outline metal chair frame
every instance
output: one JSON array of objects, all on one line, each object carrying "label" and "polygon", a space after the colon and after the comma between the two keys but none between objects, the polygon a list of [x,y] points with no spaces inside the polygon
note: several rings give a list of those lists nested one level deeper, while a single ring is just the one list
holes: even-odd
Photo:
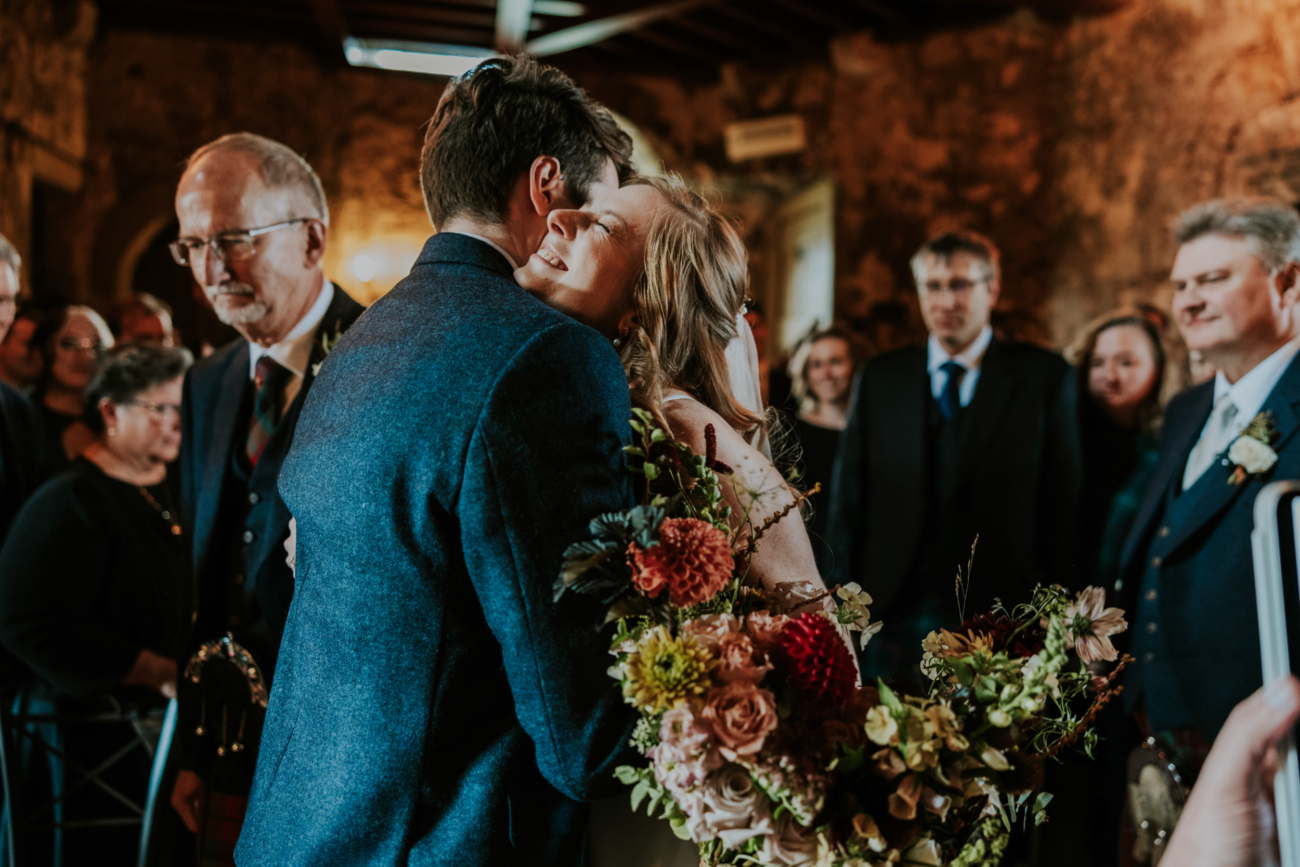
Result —
[{"label": "metal chair frame", "polygon": [[[3,787],[3,832],[1,841],[9,866],[18,867],[17,855],[21,852],[16,828],[21,820],[26,831],[55,831],[55,867],[61,863],[62,834],[66,831],[99,827],[141,826],[138,867],[147,865],[159,792],[176,725],[177,705],[173,698],[164,710],[147,712],[143,714],[106,712],[58,714],[14,712],[12,700],[0,700],[0,783]],[[33,727],[39,725],[71,725],[127,723],[140,718],[156,718],[160,716],[162,724],[156,744],[147,733],[139,731],[124,745],[91,769],[68,758],[63,749],[47,740]],[[32,742],[43,758],[56,758],[61,765],[63,777],[55,786],[57,794],[34,809],[18,816],[14,794],[21,789],[15,761],[24,740]],[[139,747],[152,752],[151,774],[142,804],[102,779],[102,775]],[[59,816],[60,808],[69,796],[88,786],[97,787],[123,806],[127,814],[113,817],[65,821]],[[43,818],[49,813],[50,822],[27,824]],[[77,775],[68,785],[68,771]]]}]

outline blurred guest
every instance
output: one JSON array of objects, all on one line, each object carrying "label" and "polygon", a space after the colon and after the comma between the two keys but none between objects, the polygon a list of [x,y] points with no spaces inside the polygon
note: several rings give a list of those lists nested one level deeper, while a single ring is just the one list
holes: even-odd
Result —
[{"label": "blurred guest", "polygon": [[804,341],[789,365],[793,394],[798,403],[798,414],[794,428],[799,445],[800,461],[798,485],[807,490],[820,483],[822,491],[813,499],[813,510],[808,524],[809,534],[821,571],[826,575],[829,565],[829,549],[825,541],[826,517],[831,496],[833,469],[841,435],[847,423],[848,408],[856,365],[860,355],[854,335],[841,325],[834,324],[827,328],[815,331]]},{"label": "blurred guest", "polygon": [[[0,544],[4,540],[7,530],[23,501],[33,492],[44,476],[43,442],[39,415],[34,406],[24,395],[4,382],[0,382]],[[4,340],[14,321],[19,284],[21,258],[4,236],[0,235],[0,344]]]},{"label": "blurred guest", "polygon": [[171,307],[149,293],[140,292],[118,309],[116,339],[120,342],[150,343],[167,347],[178,346],[174,331]]},{"label": "blurred guest", "polygon": [[34,336],[39,327],[49,316],[49,310],[28,300],[19,306],[11,324],[0,341],[0,381],[14,389],[29,395],[34,388],[42,370],[44,359],[39,347],[34,341]]},{"label": "blurred guest", "polygon": [[[241,132],[206,144],[190,157],[174,198],[182,235],[170,246],[177,263],[189,268],[223,322],[234,327],[243,337],[199,362],[187,377],[184,401],[182,475],[184,513],[193,526],[191,555],[198,589],[197,618],[191,648],[229,633],[253,655],[263,676],[272,677],[294,584],[283,554],[290,516],[277,491],[277,478],[302,407],[326,350],[362,313],[362,308],[326,278],[322,269],[330,216],[320,180],[305,160],[282,143]],[[182,697],[179,742],[180,770],[171,801],[191,831],[198,832],[207,863],[231,863],[260,743],[260,724],[244,734],[245,752],[218,754],[215,738],[194,735],[201,709]],[[210,702],[206,713],[218,713]]]},{"label": "blurred guest", "polygon": [[67,467],[96,437],[86,417],[83,395],[96,371],[100,352],[114,345],[111,333],[102,317],[91,308],[79,305],[69,305],[55,309],[32,336],[45,360],[33,397],[41,413],[44,427],[46,459],[52,471],[57,472]]},{"label": "blurred guest", "polygon": [[1119,308],[1091,323],[1067,354],[1075,364],[1083,461],[1085,471],[1080,516],[1080,547],[1085,576],[1098,575],[1095,583],[1110,587],[1117,575],[1121,550],[1136,514],[1143,487],[1158,458],[1157,433],[1161,416],[1167,363],[1158,325],[1138,308]]},{"label": "blurred guest", "polygon": [[922,316],[930,332],[928,344],[873,359],[860,377],[838,459],[828,531],[835,557],[833,581],[857,581],[873,596],[885,628],[869,646],[864,665],[865,676],[915,674],[919,642],[935,627],[956,625],[959,617],[953,575],[970,560],[972,543],[979,537],[964,610],[971,613],[987,610],[995,598],[1024,599],[1038,580],[1074,584],[1076,515],[1081,478],[1074,380],[1062,357],[1037,347],[995,340],[989,320],[1000,294],[999,253],[989,240],[971,232],[951,232],[928,241],[911,260]]},{"label": "blurred guest", "polygon": [[1152,737],[1193,775],[1234,707],[1263,683],[1251,545],[1254,499],[1269,480],[1300,477],[1300,419],[1295,410],[1300,392],[1300,215],[1286,203],[1259,198],[1206,202],[1182,214],[1174,227],[1179,248],[1172,270],[1174,317],[1190,351],[1198,352],[1218,370],[1213,380],[1173,398],[1165,415],[1160,456],[1125,546],[1116,589],[1134,624],[1130,651],[1137,661],[1126,673],[1125,705],[1143,738]]},{"label": "blurred guest", "polygon": [[[0,553],[0,642],[26,669],[25,701],[29,711],[93,713],[127,705],[149,705],[176,694],[177,662],[191,620],[191,579],[179,516],[164,481],[167,463],[179,452],[182,376],[191,359],[184,349],[125,346],[110,352],[86,393],[96,438],[67,470],[45,484],[24,504]],[[128,827],[64,832],[64,863],[133,864],[139,829]],[[135,738],[125,722],[121,728],[63,727],[60,739],[69,761],[95,768]],[[138,751],[113,767],[109,782],[143,802],[150,770],[149,757]],[[102,818],[92,787],[76,796],[70,788],[63,807],[66,820]]]}]

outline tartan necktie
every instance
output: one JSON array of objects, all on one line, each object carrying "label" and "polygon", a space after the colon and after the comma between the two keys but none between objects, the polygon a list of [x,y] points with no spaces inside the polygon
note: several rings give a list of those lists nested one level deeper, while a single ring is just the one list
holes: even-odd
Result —
[{"label": "tartan necktie", "polygon": [[950,361],[943,364],[940,368],[947,376],[945,384],[938,401],[940,412],[945,421],[951,421],[961,408],[960,387],[966,373],[966,368],[958,362]]},{"label": "tartan necktie", "polygon": [[274,360],[270,355],[263,354],[257,361],[254,374],[255,397],[246,446],[246,452],[250,466],[255,467],[266,444],[278,425],[282,412],[282,401],[285,385],[294,374]]}]

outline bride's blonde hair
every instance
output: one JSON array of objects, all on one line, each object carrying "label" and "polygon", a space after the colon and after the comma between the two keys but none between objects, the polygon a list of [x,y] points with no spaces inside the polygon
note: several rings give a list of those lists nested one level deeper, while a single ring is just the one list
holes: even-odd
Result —
[{"label": "bride's blonde hair", "polygon": [[740,404],[732,393],[724,350],[737,334],[737,319],[743,310],[748,284],[747,252],[735,228],[700,195],[690,190],[679,177],[637,177],[626,184],[650,186],[662,194],[670,205],[653,221],[646,244],[645,268],[632,285],[632,305],[637,324],[623,344],[620,355],[631,386],[633,403],[654,413],[662,421],[663,392],[670,387],[682,389],[719,414],[732,427],[746,436],[762,431],[764,420]]}]

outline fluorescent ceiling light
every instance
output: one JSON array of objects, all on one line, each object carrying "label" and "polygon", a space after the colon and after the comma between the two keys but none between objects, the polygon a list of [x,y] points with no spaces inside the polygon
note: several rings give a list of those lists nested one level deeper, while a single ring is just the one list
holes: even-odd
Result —
[{"label": "fluorescent ceiling light", "polygon": [[583,4],[566,0],[533,0],[532,11],[538,14],[560,17],[580,17],[586,14],[586,9]]},{"label": "fluorescent ceiling light", "polygon": [[350,65],[443,76],[460,76],[485,59],[496,55],[490,49],[477,47],[401,41],[361,39],[350,37],[344,41],[344,54]]}]

